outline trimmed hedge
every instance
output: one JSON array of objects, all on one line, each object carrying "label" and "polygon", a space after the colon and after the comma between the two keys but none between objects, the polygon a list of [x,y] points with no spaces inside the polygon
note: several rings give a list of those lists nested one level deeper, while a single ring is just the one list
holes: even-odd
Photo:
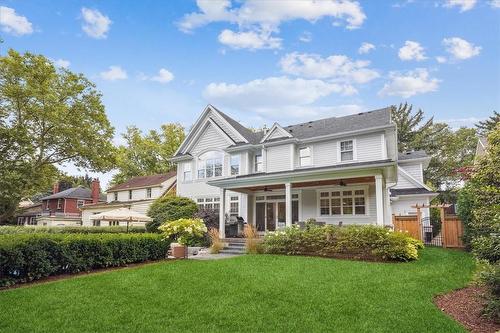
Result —
[{"label": "trimmed hedge", "polygon": [[288,228],[282,231],[267,233],[262,244],[262,248],[265,253],[296,255],[314,255],[328,257],[346,258],[372,260],[408,261],[418,259],[418,249],[423,247],[423,243],[401,232],[394,232],[383,227],[371,226],[347,226],[343,227],[331,226],[311,226],[302,230],[296,227]]},{"label": "trimmed hedge", "polygon": [[[0,235],[9,234],[36,233],[81,233],[85,234],[96,233],[126,233],[128,229],[124,226],[98,227],[51,227],[35,226],[31,227],[27,226],[0,226]],[[145,227],[130,226],[128,232],[131,233],[145,233],[146,231]]]},{"label": "trimmed hedge", "polygon": [[26,282],[39,279],[53,275],[86,271],[94,269],[119,266],[152,260],[157,260],[165,258],[171,242],[163,239],[161,235],[155,234],[119,234],[115,233],[101,234],[67,234],[33,233],[31,234],[20,234],[0,235],[0,286],[6,286],[16,283]]}]

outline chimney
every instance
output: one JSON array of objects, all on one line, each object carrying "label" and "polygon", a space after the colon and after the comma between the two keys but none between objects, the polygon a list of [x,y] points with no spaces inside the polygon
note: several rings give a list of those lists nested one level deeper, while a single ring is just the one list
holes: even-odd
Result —
[{"label": "chimney", "polygon": [[59,192],[59,182],[57,182],[53,184],[53,194],[55,194]]},{"label": "chimney", "polygon": [[91,189],[92,203],[94,203],[94,204],[99,202],[100,194],[100,183],[98,178],[94,178],[96,179],[93,179],[91,185]]}]

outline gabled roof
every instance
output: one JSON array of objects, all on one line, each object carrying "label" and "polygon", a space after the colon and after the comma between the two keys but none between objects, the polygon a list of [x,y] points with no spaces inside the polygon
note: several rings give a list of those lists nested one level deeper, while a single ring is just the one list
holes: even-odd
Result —
[{"label": "gabled roof", "polygon": [[[65,198],[88,199],[92,199],[92,190],[81,186],[79,186],[62,191],[42,198],[39,200],[45,200]],[[100,194],[100,200],[105,201],[106,198],[105,195]]]},{"label": "gabled roof", "polygon": [[127,190],[133,188],[137,188],[150,187],[162,184],[164,182],[173,177],[176,177],[176,171],[172,171],[165,174],[159,174],[155,175],[134,177],[123,183],[113,186],[107,190],[108,192],[112,191]]},{"label": "gabled roof", "polygon": [[[277,123],[274,123],[270,130],[267,133],[260,141],[261,143],[266,141],[279,139],[286,138],[290,138],[294,136],[291,134],[282,127]],[[274,135],[277,134],[277,136]]]},{"label": "gabled roof", "polygon": [[216,111],[241,135],[248,141],[253,144],[259,143],[259,142],[262,138],[264,136],[264,132],[263,131],[259,131],[255,132],[245,127],[235,120],[226,114],[215,107],[211,105],[212,108]]}]

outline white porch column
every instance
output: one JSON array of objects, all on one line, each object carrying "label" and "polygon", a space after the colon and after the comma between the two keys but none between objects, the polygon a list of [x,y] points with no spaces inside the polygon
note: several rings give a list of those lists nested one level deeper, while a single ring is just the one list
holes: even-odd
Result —
[{"label": "white porch column", "polygon": [[292,200],[291,187],[291,183],[286,183],[285,186],[285,195],[286,215],[286,224],[287,228],[292,226]]},{"label": "white porch column", "polygon": [[222,188],[221,190],[220,188],[220,201],[219,222],[219,234],[220,238],[225,238],[225,222],[226,202],[226,189]]},{"label": "white porch column", "polygon": [[382,226],[383,226],[384,222],[384,217],[383,192],[382,179],[382,175],[375,175],[375,186],[376,206],[377,217],[376,224]]}]

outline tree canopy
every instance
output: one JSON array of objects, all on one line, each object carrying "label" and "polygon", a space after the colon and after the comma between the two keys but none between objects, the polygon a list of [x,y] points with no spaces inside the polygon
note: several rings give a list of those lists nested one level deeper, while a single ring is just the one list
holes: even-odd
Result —
[{"label": "tree canopy", "polygon": [[452,189],[457,187],[461,182],[461,178],[457,171],[460,167],[472,165],[474,157],[475,149],[477,143],[476,132],[475,128],[462,128],[454,130],[444,123],[435,123],[432,117],[426,121],[424,112],[420,109],[414,113],[412,105],[405,103],[396,107],[392,107],[392,118],[397,125],[398,135],[398,150],[401,152],[411,150],[423,150],[432,157],[429,166],[424,173],[425,181],[435,189]]},{"label": "tree canopy", "polygon": [[493,115],[492,115],[487,119],[483,121],[479,121],[476,125],[477,130],[480,135],[483,136],[487,136],[490,131],[494,130],[497,124],[500,123],[500,115],[497,111],[493,111]]},{"label": "tree canopy", "polygon": [[116,184],[123,182],[132,177],[150,175],[154,174],[165,173],[174,169],[175,165],[169,161],[185,138],[184,128],[179,124],[171,123],[162,125],[160,130],[151,130],[147,134],[143,134],[140,129],[134,126],[130,126],[122,136],[126,143],[118,147],[116,168],[117,166],[118,172],[113,178],[112,182]]},{"label": "tree canopy", "polygon": [[114,159],[114,147],[111,142],[114,131],[106,115],[104,106],[101,101],[101,94],[96,89],[95,85],[83,76],[64,69],[59,69],[46,57],[27,52],[22,54],[10,49],[8,54],[0,58],[0,222],[12,216],[20,200],[38,191],[47,189],[59,174],[54,165],[69,162],[78,167],[98,172],[107,171],[112,167]]}]

